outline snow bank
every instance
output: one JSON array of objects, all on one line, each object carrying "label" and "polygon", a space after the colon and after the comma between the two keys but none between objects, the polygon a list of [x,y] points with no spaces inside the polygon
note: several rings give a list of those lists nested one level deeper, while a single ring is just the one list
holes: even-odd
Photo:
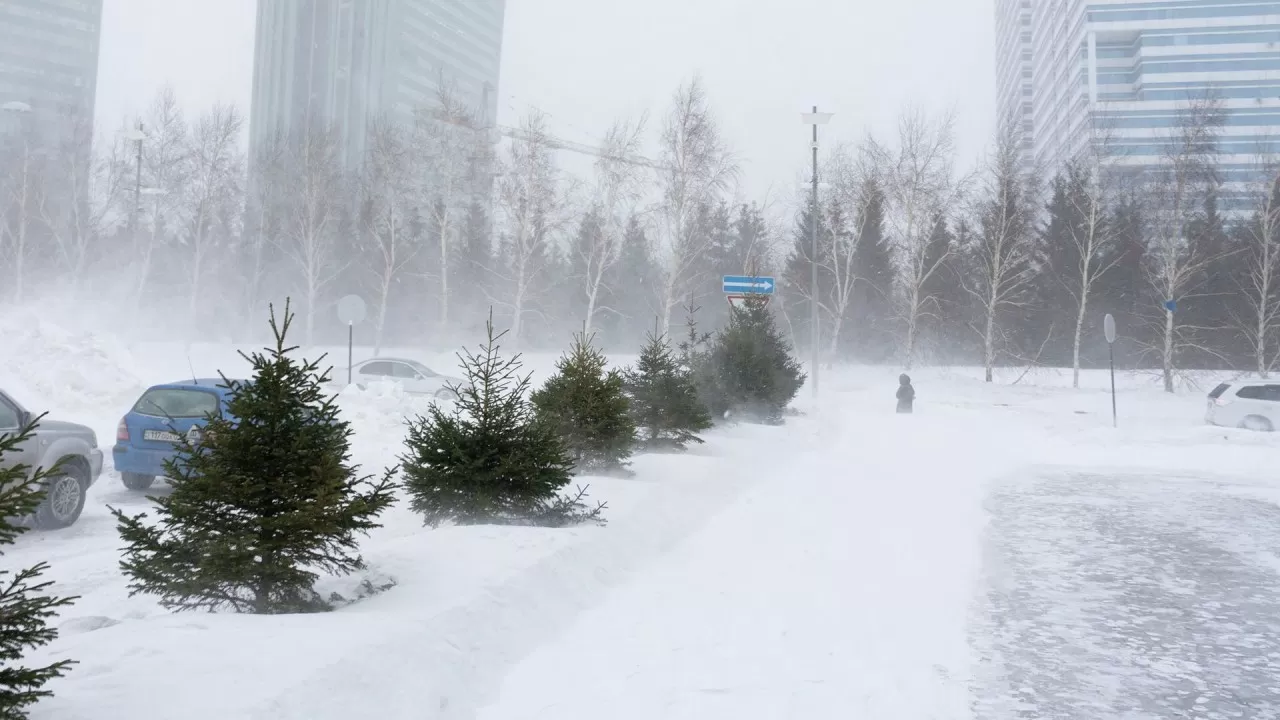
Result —
[{"label": "snow bank", "polygon": [[35,412],[50,411],[54,416],[65,417],[65,413],[91,412],[106,406],[122,410],[132,403],[144,382],[136,373],[136,363],[129,349],[113,336],[85,330],[72,330],[47,319],[34,311],[18,311],[0,316],[0,336],[5,339],[0,345],[0,385]]}]

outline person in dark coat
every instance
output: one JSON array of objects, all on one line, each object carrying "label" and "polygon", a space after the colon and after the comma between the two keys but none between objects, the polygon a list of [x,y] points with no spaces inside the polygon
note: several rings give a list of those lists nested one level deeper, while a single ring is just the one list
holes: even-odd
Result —
[{"label": "person in dark coat", "polygon": [[910,377],[903,373],[899,378],[900,386],[896,393],[898,413],[912,413],[915,393]]}]

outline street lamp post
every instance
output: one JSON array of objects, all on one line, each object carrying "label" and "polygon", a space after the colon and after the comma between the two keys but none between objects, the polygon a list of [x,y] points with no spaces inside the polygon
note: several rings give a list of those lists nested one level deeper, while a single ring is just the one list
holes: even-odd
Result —
[{"label": "street lamp post", "polygon": [[811,368],[812,393],[816,400],[819,388],[820,345],[818,294],[818,226],[820,219],[818,193],[819,187],[818,164],[818,126],[828,124],[833,113],[820,113],[815,105],[811,113],[802,113],[802,123],[812,125],[812,204],[811,227]]},{"label": "street lamp post", "polygon": [[137,127],[125,133],[125,140],[136,143],[135,191],[133,212],[130,221],[130,233],[131,239],[136,232],[136,224],[140,212],[141,190],[141,168],[143,143],[147,138],[143,124],[139,123]]}]

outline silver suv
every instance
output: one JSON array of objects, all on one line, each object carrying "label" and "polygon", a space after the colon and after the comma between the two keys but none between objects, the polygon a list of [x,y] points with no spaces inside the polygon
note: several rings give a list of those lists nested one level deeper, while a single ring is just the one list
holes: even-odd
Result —
[{"label": "silver suv", "polygon": [[[33,518],[35,526],[42,529],[56,529],[68,527],[76,522],[84,507],[88,489],[100,476],[103,464],[103,453],[98,447],[95,433],[88,426],[62,421],[42,419],[30,440],[22,444],[16,453],[6,454],[0,461],[6,467],[24,465],[33,468],[57,468],[47,481],[46,494]],[[35,416],[6,393],[0,390],[0,436],[14,434]]]}]

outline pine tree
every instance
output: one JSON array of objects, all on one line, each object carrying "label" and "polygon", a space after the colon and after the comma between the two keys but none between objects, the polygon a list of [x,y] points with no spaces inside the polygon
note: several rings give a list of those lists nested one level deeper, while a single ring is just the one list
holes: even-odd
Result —
[{"label": "pine tree", "polygon": [[701,377],[708,378],[711,386],[705,393],[709,410],[718,415],[726,413],[752,421],[776,423],[781,421],[782,412],[795,396],[806,378],[786,341],[778,329],[763,297],[749,296],[742,308],[734,310],[728,327],[717,333],[705,363],[711,372]]},{"label": "pine tree", "polygon": [[892,248],[884,231],[885,215],[883,190],[872,180],[868,180],[864,203],[859,210],[861,216],[858,221],[860,236],[854,254],[853,262],[856,272],[851,309],[853,316],[852,326],[845,335],[852,345],[852,353],[863,361],[877,363],[886,361],[894,352],[894,325],[893,288],[895,277]]},{"label": "pine tree", "polygon": [[[49,566],[42,562],[22,570],[0,570],[0,720],[20,720],[26,717],[24,708],[53,693],[42,689],[47,682],[66,673],[73,661],[63,660],[40,668],[29,668],[17,664],[25,651],[43,646],[57,638],[57,630],[48,626],[49,619],[57,615],[57,610],[70,605],[76,597],[62,598],[44,595],[52,583],[38,580]],[[43,498],[43,485],[50,471],[22,465],[6,466],[4,459],[16,453],[21,445],[31,442],[39,417],[13,434],[0,435],[0,546],[12,544],[18,536],[29,529],[16,522],[34,513]]]},{"label": "pine tree", "polygon": [[607,313],[602,320],[602,329],[609,334],[601,336],[612,346],[630,343],[644,332],[648,321],[657,311],[659,304],[657,299],[661,283],[661,272],[642,224],[633,216],[629,221],[622,243],[620,259],[610,270],[603,302],[618,312]]},{"label": "pine tree", "polygon": [[230,393],[227,416],[208,418],[203,441],[180,439],[176,458],[165,464],[174,489],[168,496],[154,497],[159,523],[145,522],[146,514],[131,517],[113,509],[125,547],[121,568],[131,579],[130,592],[159,595],[162,606],[179,610],[229,608],[235,611],[265,614],[324,611],[331,607],[313,588],[319,572],[348,574],[365,568],[357,552],[356,535],[378,527],[375,518],[393,502],[393,469],[376,482],[350,465],[350,424],[340,419],[334,397],[325,390],[326,376],[317,361],[295,361],[285,340],[293,318],[286,301],[283,322],[278,324],[272,307],[270,323],[276,346],[245,357],[254,367],[251,381],[223,380]]},{"label": "pine tree", "polygon": [[506,332],[495,335],[491,312],[487,327],[487,340],[478,351],[459,355],[465,374],[465,384],[451,388],[459,397],[448,415],[438,405],[411,421],[401,462],[411,508],[433,527],[449,521],[464,524],[532,524],[558,526],[599,518],[605,504],[587,510],[581,501],[587,489],[580,489],[575,495],[561,496],[560,491],[570,482],[573,463],[561,438],[537,417],[526,396],[531,376],[518,374],[521,367],[519,354],[507,359],[500,357],[498,341]]},{"label": "pine tree", "polygon": [[630,414],[629,400],[624,391],[624,375],[616,370],[606,370],[607,360],[601,351],[592,345],[592,336],[576,334],[572,348],[557,362],[557,372],[538,390],[532,394],[531,401],[539,416],[563,439],[576,468],[584,471],[623,469],[636,444],[636,428]]},{"label": "pine tree", "polygon": [[643,432],[643,445],[649,449],[671,448],[682,450],[690,443],[703,443],[697,433],[712,426],[711,417],[699,399],[691,369],[683,366],[673,352],[665,337],[655,332],[649,334],[636,366],[626,372],[626,390],[631,402],[631,412],[636,424]]}]

